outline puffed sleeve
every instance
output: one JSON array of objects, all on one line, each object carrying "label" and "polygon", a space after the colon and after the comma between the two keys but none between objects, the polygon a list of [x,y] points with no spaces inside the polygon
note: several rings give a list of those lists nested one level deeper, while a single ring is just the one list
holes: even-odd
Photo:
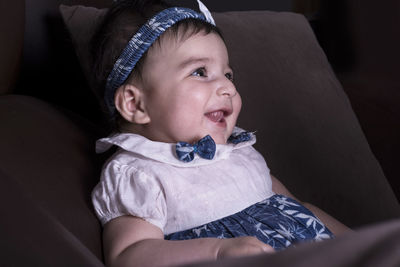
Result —
[{"label": "puffed sleeve", "polygon": [[161,185],[158,180],[130,165],[122,165],[117,162],[111,162],[103,169],[100,181],[94,189],[92,193],[92,200],[96,214],[103,225],[112,219],[120,216],[129,215],[139,217],[149,222],[158,227],[163,231],[166,223],[167,213],[165,198]]}]

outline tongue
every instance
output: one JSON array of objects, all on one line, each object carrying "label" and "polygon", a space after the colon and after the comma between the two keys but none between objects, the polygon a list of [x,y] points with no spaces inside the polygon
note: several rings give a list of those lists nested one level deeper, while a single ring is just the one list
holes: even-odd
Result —
[{"label": "tongue", "polygon": [[211,112],[206,114],[207,117],[212,121],[217,122],[221,121],[224,117],[224,115],[223,111],[214,111],[216,112]]}]

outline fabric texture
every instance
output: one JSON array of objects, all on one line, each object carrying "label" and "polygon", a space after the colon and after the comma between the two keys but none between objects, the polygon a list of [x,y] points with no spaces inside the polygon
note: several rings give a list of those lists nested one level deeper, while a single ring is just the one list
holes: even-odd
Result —
[{"label": "fabric texture", "polygon": [[272,188],[272,183],[268,168],[263,158],[252,146],[255,141],[255,137],[248,141],[237,144],[217,145],[215,156],[213,160],[203,159],[196,154],[194,159],[190,162],[181,162],[174,153],[174,144],[155,142],[135,134],[117,134],[110,137],[99,140],[98,145],[99,151],[104,151],[112,145],[116,145],[120,148],[107,163],[103,169],[100,182],[93,191],[92,198],[97,215],[103,224],[116,217],[124,215],[131,215],[140,217],[160,228],[166,234],[172,233],[188,229],[222,218],[240,211],[273,195]]},{"label": "fabric texture", "polygon": [[271,246],[276,250],[281,250],[293,245],[311,241],[320,241],[333,238],[333,234],[313,213],[296,201],[283,195],[273,195],[273,196],[232,215],[195,228],[167,235],[164,239],[171,240],[184,240],[188,239],[212,237],[221,238],[231,238],[243,236],[253,236]]}]

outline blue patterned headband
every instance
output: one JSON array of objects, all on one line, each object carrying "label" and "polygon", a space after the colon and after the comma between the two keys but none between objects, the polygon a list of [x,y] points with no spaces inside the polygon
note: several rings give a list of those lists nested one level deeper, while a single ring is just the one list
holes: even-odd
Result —
[{"label": "blue patterned headband", "polygon": [[216,25],[210,13],[203,3],[197,0],[202,13],[199,13],[187,8],[177,7],[169,8],[162,11],[155,15],[144,24],[133,36],[126,47],[124,49],[115,64],[107,79],[104,98],[110,113],[114,115],[115,111],[114,96],[116,91],[127,79],[137,63],[143,55],[150,47],[160,35],[173,25],[182,20],[192,18],[202,20],[214,25]]}]

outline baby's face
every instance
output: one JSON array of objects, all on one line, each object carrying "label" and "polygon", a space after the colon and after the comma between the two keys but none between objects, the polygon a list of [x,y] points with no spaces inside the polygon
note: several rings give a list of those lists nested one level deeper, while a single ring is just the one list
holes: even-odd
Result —
[{"label": "baby's face", "polygon": [[173,143],[179,141],[183,141],[191,143],[195,142],[207,135],[211,136],[217,144],[225,144],[235,125],[241,108],[241,98],[232,82],[233,74],[229,65],[228,52],[222,39],[215,33],[206,34],[201,32],[183,41],[178,41],[173,37],[168,36],[163,39],[160,46],[153,46],[148,54],[142,70],[142,84],[146,109],[150,118],[150,122],[146,127],[145,136],[152,140]]}]

